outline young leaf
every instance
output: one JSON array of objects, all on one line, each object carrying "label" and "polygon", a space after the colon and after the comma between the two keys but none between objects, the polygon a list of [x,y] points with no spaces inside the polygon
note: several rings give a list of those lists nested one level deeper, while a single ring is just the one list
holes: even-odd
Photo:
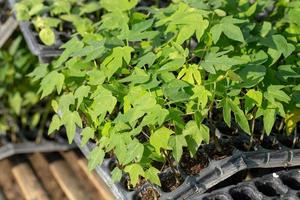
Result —
[{"label": "young leaf", "polygon": [[99,90],[97,90],[92,94],[96,96],[94,97],[93,98],[93,102],[91,106],[90,107],[90,114],[92,118],[92,119],[95,123],[98,119],[98,123],[101,123],[104,119],[107,113],[112,113],[113,110],[116,105],[117,101],[117,99],[113,96],[111,92],[102,87],[98,87]]},{"label": "young leaf", "polygon": [[72,53],[78,51],[78,49],[82,49],[84,45],[85,44],[76,37],[74,37],[67,42],[60,47],[66,50],[62,53],[58,60],[54,62],[54,68],[58,68],[59,67],[70,57]]},{"label": "young leaf", "polygon": [[282,88],[285,86],[279,85],[272,85],[268,87],[267,92],[265,95],[265,96],[270,102],[274,102],[273,98],[279,101],[286,102],[284,103],[289,103],[291,99],[289,95],[287,95],[283,90],[282,92]]},{"label": "young leaf", "polygon": [[274,108],[268,108],[264,110],[263,114],[263,118],[264,128],[267,135],[269,135],[271,133],[273,126],[275,122],[276,113],[276,109]]},{"label": "young leaf", "polygon": [[156,152],[160,154],[160,149],[166,149],[164,150],[170,149],[169,144],[170,135],[174,132],[173,131],[165,127],[162,127],[151,134],[150,139],[150,144],[154,147]]},{"label": "young leaf", "polygon": [[57,101],[55,100],[51,100],[51,106],[54,112],[57,113],[58,113],[59,109],[59,106]]},{"label": "young leaf", "polygon": [[20,114],[22,103],[22,98],[19,92],[17,92],[14,94],[9,96],[9,104],[12,110],[18,115]]},{"label": "young leaf", "polygon": [[174,135],[176,136],[171,136],[169,141],[169,145],[172,149],[172,154],[176,161],[179,163],[180,160],[183,152],[183,147],[186,147],[187,145],[185,138],[185,136],[183,135]]},{"label": "young leaf", "polygon": [[46,76],[46,75],[48,72],[48,65],[46,64],[40,64],[39,66],[35,68],[32,72],[27,75],[30,77],[31,77],[33,82],[34,82],[41,79]]},{"label": "young leaf", "polygon": [[81,128],[82,126],[82,122],[80,117],[77,111],[71,112],[73,111],[69,111],[64,113],[63,114],[61,121],[64,126],[65,126],[68,139],[69,143],[71,144],[73,140],[75,135],[76,127],[77,126]]},{"label": "young leaf", "polygon": [[102,148],[103,147],[97,146],[91,151],[91,152],[89,156],[88,165],[88,169],[91,171],[96,168],[97,165],[101,165],[103,161],[105,154],[105,153]]},{"label": "young leaf", "polygon": [[228,97],[227,99],[226,97],[223,102],[223,118],[228,127],[231,127],[231,110],[232,112],[231,107],[229,101]]},{"label": "young leaf", "polygon": [[45,28],[44,28],[39,32],[39,36],[42,42],[46,45],[50,46],[54,44],[55,42],[55,35],[52,29],[48,27]]},{"label": "young leaf", "polygon": [[124,171],[128,173],[130,177],[130,183],[135,187],[139,180],[139,176],[145,177],[145,173],[142,167],[141,166],[141,165],[135,163],[130,165],[129,165],[125,167]]},{"label": "young leaf", "polygon": [[83,100],[83,98],[88,96],[90,90],[90,86],[85,86],[83,85],[78,88],[76,90],[74,94],[74,96],[77,100],[77,111],[79,107]]},{"label": "young leaf", "polygon": [[63,74],[57,72],[57,71],[53,71],[48,74],[42,79],[40,88],[39,92],[42,92],[41,98],[43,98],[46,96],[47,96],[52,93],[55,88],[56,88],[58,95],[61,91],[64,83],[64,80],[65,78]]},{"label": "young leaf", "polygon": [[155,185],[161,186],[160,180],[158,175],[160,172],[159,170],[153,167],[150,167],[145,173],[145,178],[151,182],[152,183],[157,184]]},{"label": "young leaf", "polygon": [[220,37],[223,30],[222,30],[223,28],[221,24],[217,24],[213,26],[210,30],[211,36],[212,34],[212,38],[215,44],[216,43],[218,42]]},{"label": "young leaf", "polygon": [[244,42],[244,38],[240,28],[237,26],[233,24],[229,23],[226,23],[222,24],[222,29],[225,35],[229,38],[233,40],[240,41],[240,42]]},{"label": "young leaf", "polygon": [[247,66],[242,68],[238,71],[238,75],[243,79],[243,82],[239,84],[238,85],[239,88],[246,87],[244,88],[249,88],[253,87],[259,83],[264,80],[266,74],[266,70],[265,66],[261,65],[245,65]]},{"label": "young leaf", "polygon": [[190,65],[188,68],[184,67],[179,73],[177,78],[185,81],[193,85],[198,84],[196,85],[201,85],[202,81],[201,75],[200,73],[199,66],[197,65]]},{"label": "young leaf", "polygon": [[137,67],[141,67],[139,68],[146,66],[146,65],[150,67],[153,65],[156,59],[156,55],[154,53],[150,52],[146,54],[140,58],[138,63],[137,66]]},{"label": "young leaf", "polygon": [[118,47],[114,48],[111,55],[109,56],[102,62],[101,67],[102,68],[105,75],[106,75],[107,79],[110,79],[113,74],[120,68],[121,68],[123,64],[123,59],[128,65],[131,59],[131,53],[135,50],[131,47],[127,46],[124,47]]},{"label": "young leaf", "polygon": [[251,134],[249,124],[247,119],[244,113],[239,107],[239,106],[234,103],[231,99],[228,99],[229,101],[230,106],[235,116],[235,119],[236,121],[240,126],[246,133]]},{"label": "young leaf", "polygon": [[135,162],[139,162],[141,160],[144,150],[144,145],[140,143],[137,139],[134,139],[128,144],[126,148],[127,148],[126,153],[126,159],[121,163],[125,165],[135,160]]},{"label": "young leaf", "polygon": [[205,125],[204,124],[200,124],[199,128],[200,130],[200,132],[204,142],[208,144],[210,140],[210,131],[209,127],[208,127]]},{"label": "young leaf", "polygon": [[122,170],[121,170],[117,167],[116,167],[112,170],[111,174],[112,176],[112,180],[115,182],[119,182],[121,180],[122,176]]},{"label": "young leaf", "polygon": [[285,120],[286,126],[286,130],[287,134],[291,134],[296,127],[298,125],[296,124],[300,122],[300,109],[296,109],[286,115]]},{"label": "young leaf", "polygon": [[49,135],[55,131],[55,130],[59,130],[59,128],[60,128],[62,124],[61,125],[61,121],[58,115],[54,114],[56,115],[53,115],[50,125],[49,124],[48,135]]},{"label": "young leaf", "polygon": [[109,131],[111,127],[111,122],[109,121],[105,123],[101,132],[101,135],[104,136],[108,137],[109,135]]},{"label": "young leaf", "polygon": [[250,111],[255,105],[259,107],[261,106],[262,102],[263,95],[262,94],[260,91],[257,91],[253,89],[251,89],[246,93],[245,98],[245,109],[246,113]]},{"label": "young leaf", "polygon": [[239,23],[245,22],[242,20],[240,20],[232,18],[232,16],[226,16],[228,17],[224,17],[220,22],[220,23],[213,26],[210,31],[212,35],[213,40],[215,44],[217,43],[220,37],[222,32],[229,38],[236,41],[244,42],[244,38],[240,28],[238,28],[240,27],[234,24]]},{"label": "young leaf", "polygon": [[70,109],[70,105],[74,105],[75,103],[75,99],[72,93],[66,93],[68,94],[64,94],[60,97],[58,105],[58,111],[64,113],[69,111]]},{"label": "young leaf", "polygon": [[94,133],[95,133],[94,129],[90,127],[85,127],[82,131],[81,133],[82,137],[81,147],[82,146],[84,146],[89,140],[90,139],[94,137]]},{"label": "young leaf", "polygon": [[115,11],[126,11],[132,9],[138,2],[138,0],[113,0],[115,1],[107,0],[102,0],[100,3],[102,7],[108,11],[112,12]]},{"label": "young leaf", "polygon": [[188,148],[192,155],[195,155],[199,147],[203,140],[207,143],[209,143],[209,128],[206,126],[202,124],[199,125],[199,127],[195,121],[189,121],[186,125],[184,130],[183,131],[183,135],[186,137]]},{"label": "young leaf", "polygon": [[208,97],[212,95],[211,92],[207,91],[205,87],[201,85],[198,85],[193,88],[194,95],[193,93],[193,97],[192,95],[191,99],[196,98],[198,99],[198,106],[202,105],[201,106],[201,107],[203,110],[206,106],[208,101]]}]

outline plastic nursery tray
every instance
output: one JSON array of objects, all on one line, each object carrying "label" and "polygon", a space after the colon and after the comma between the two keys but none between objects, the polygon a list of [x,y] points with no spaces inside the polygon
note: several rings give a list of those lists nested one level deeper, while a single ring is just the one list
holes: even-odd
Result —
[{"label": "plastic nursery tray", "polygon": [[[66,33],[55,31],[55,35],[56,39],[55,44],[54,44],[50,46],[44,45],[40,40],[38,34],[34,29],[34,25],[29,21],[19,21],[19,25],[27,44],[30,50],[34,55],[38,56],[40,61],[46,63],[50,62],[54,57],[60,56],[63,51],[63,50],[59,49],[61,45],[65,43],[68,39],[70,36]],[[9,0],[11,7],[13,8],[16,2],[15,0]]]},{"label": "plastic nursery tray", "polygon": [[[220,160],[215,160],[211,159],[208,166],[202,170],[199,174],[192,176],[185,174],[182,169],[179,169],[185,179],[183,183],[177,188],[170,192],[164,192],[159,188],[148,183],[147,183],[136,191],[129,191],[120,183],[113,183],[110,173],[109,164],[113,162],[113,159],[106,159],[102,165],[97,166],[96,171],[98,174],[106,183],[110,188],[116,199],[138,199],[142,191],[146,190],[149,187],[153,188],[158,191],[160,195],[160,199],[189,199],[191,196],[198,195],[205,193],[206,191],[222,181],[230,177],[240,171],[245,169],[258,168],[268,168],[283,167],[300,166],[300,149],[291,149],[279,142],[277,138],[273,136],[265,137],[265,140],[272,140],[276,145],[277,150],[267,149],[260,145],[257,145],[255,149],[251,151],[245,151],[239,150],[239,146],[238,143],[245,141],[249,141],[248,135],[241,135],[237,137],[228,137],[224,140],[222,135],[219,141],[237,141],[237,143],[233,142],[234,148],[231,155]],[[95,144],[90,141],[88,144],[80,148],[87,158],[92,149],[94,148]],[[80,147],[81,141],[80,130],[78,129],[76,133],[75,140],[76,144]],[[211,145],[203,145],[202,150],[210,146]],[[299,144],[295,147],[299,148]]]},{"label": "plastic nursery tray", "polygon": [[31,153],[40,152],[46,152],[63,151],[74,148],[77,145],[73,144],[68,144],[67,140],[59,136],[55,136],[54,139],[49,140],[51,139],[42,138],[41,142],[37,143],[36,142],[27,140],[23,138],[23,141],[19,143],[12,143],[3,135],[0,139],[1,144],[0,149],[0,160],[4,159],[11,156],[19,154]]},{"label": "plastic nursery tray", "polygon": [[[1,19],[0,22],[0,48],[2,47],[9,38],[16,28],[17,28],[18,24],[16,20],[15,20],[13,16],[6,16],[8,17],[4,17],[4,18],[5,21],[3,23]],[[4,7],[0,8],[0,18],[1,16],[1,10],[4,9],[8,9],[8,3],[5,2],[0,0],[0,7],[2,3],[3,5],[4,3]]]},{"label": "plastic nursery tray", "polygon": [[236,199],[259,200],[273,200],[278,199],[293,200],[300,199],[300,169],[294,169],[287,171],[282,171],[275,173],[269,174],[262,177],[256,178],[250,181],[242,182],[237,185],[233,185],[214,191],[210,193],[197,196],[196,195],[190,198],[192,200],[232,200]]}]

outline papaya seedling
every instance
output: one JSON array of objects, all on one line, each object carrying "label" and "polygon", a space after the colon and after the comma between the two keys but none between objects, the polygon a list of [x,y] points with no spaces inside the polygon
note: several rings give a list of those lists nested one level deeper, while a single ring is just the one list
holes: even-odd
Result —
[{"label": "papaya seedling", "polygon": [[40,81],[40,92],[42,99],[52,94],[57,96],[51,103],[55,112],[49,130],[49,134],[65,126],[69,142],[73,141],[77,126],[82,129],[82,146],[92,139],[96,145],[89,157],[89,168],[92,169],[103,162],[105,154],[112,153],[117,163],[112,172],[113,179],[119,181],[124,173],[129,174],[131,187],[136,187],[141,180],[147,180],[164,188],[164,181],[159,175],[171,169],[176,182],[167,190],[175,189],[182,181],[177,172],[185,149],[193,158],[204,144],[214,144],[214,154],[225,153],[232,143],[222,144],[218,133],[224,131],[224,125],[234,130],[225,134],[246,134],[251,136],[246,148],[250,149],[254,143],[276,131],[276,121],[282,121],[287,136],[296,130],[298,122],[300,81],[299,60],[299,24],[297,19],[300,1],[293,1],[289,4],[278,2],[274,4],[262,21],[256,17],[269,6],[269,1],[213,1],[175,0],[164,8],[152,7],[148,9],[141,8],[137,0],[119,0],[111,1],[105,0],[100,2],[103,12],[101,20],[95,24],[94,38],[82,34],[82,38],[74,37],[62,46],[65,52],[51,65],[37,67],[30,76]]}]

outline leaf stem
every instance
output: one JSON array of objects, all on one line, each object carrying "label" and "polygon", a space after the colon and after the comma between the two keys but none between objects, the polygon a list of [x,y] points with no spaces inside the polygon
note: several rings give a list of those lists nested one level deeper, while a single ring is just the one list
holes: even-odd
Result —
[{"label": "leaf stem", "polygon": [[297,124],[294,130],[294,135],[293,140],[292,149],[294,149],[296,144],[297,138],[298,140],[297,133]]},{"label": "leaf stem", "polygon": [[215,125],[212,118],[213,113],[213,109],[214,101],[216,93],[216,81],[215,83],[214,81],[213,86],[212,101],[210,102],[208,114],[208,118],[210,126],[211,131],[213,138],[214,142],[216,146],[217,151],[220,152],[222,151],[221,145],[219,143],[218,139],[216,135],[216,130]]},{"label": "leaf stem", "polygon": [[180,181],[179,178],[180,174],[176,168],[174,167],[173,163],[170,158],[168,154],[167,154],[165,150],[162,150],[162,152],[166,158],[169,164],[171,169],[175,176],[176,182],[177,185]]},{"label": "leaf stem", "polygon": [[283,128],[284,126],[284,119],[282,119],[279,126],[278,130],[280,133]]},{"label": "leaf stem", "polygon": [[253,144],[254,133],[255,127],[255,123],[256,117],[257,107],[255,107],[253,111],[253,118],[251,122],[251,134],[249,143],[248,150],[250,150]]},{"label": "leaf stem", "polygon": [[40,121],[40,126],[38,132],[37,137],[35,141],[36,143],[40,143],[42,139],[43,135],[43,131],[45,130],[44,128],[47,122],[48,116],[51,108],[50,104],[46,104],[48,105],[46,106],[45,111],[42,116],[41,123]]},{"label": "leaf stem", "polygon": [[260,140],[262,142],[264,138],[265,132],[264,130],[261,135]]}]

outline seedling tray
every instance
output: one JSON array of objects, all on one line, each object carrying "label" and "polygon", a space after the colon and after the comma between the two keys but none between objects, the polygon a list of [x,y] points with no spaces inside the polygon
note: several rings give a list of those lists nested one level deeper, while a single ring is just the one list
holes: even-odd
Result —
[{"label": "seedling tray", "polygon": [[209,194],[205,194],[198,196],[196,195],[190,198],[192,200],[214,200],[218,199],[223,200],[244,199],[253,200],[258,200],[265,199],[263,200],[282,199],[299,199],[300,189],[300,169],[294,169],[287,171],[282,171],[266,175],[262,177],[256,178],[250,181],[242,182],[237,185],[233,185],[214,191]]},{"label": "seedling tray", "polygon": [[13,143],[9,141],[5,135],[3,135],[0,139],[1,144],[0,149],[0,160],[1,160],[14,155],[21,154],[40,152],[46,152],[63,151],[74,148],[76,145],[72,144],[72,145],[68,144],[67,140],[59,136],[55,136],[53,139],[49,139],[43,138],[42,139],[38,144],[34,141],[30,141],[23,138],[22,142],[18,143]]},{"label": "seedling tray", "polygon": [[48,46],[42,44],[39,39],[38,34],[38,33],[34,31],[34,28],[32,23],[27,21],[20,21],[19,24],[21,30],[23,34],[27,44],[31,52],[38,57],[41,62],[47,63],[51,61],[51,59],[52,59],[60,55],[64,51],[59,49],[60,46],[64,43],[61,39],[61,36],[65,34],[57,32],[55,32],[55,34],[57,39],[54,45]]},{"label": "seedling tray", "polygon": [[[18,22],[15,20],[13,16],[9,16],[9,14],[7,13],[3,13],[7,11],[8,9],[8,3],[7,3],[4,1],[0,1],[0,5],[1,6],[1,4],[4,4],[4,6],[2,7],[0,7],[0,40],[0,48],[2,47],[9,38],[14,31],[17,27],[18,26]],[[4,12],[1,12],[2,11]],[[4,16],[5,15],[7,16]]]},{"label": "seedling tray", "polygon": [[[68,34],[61,32],[55,31],[55,35],[56,39],[55,44],[54,44],[50,46],[44,45],[39,39],[38,33],[34,30],[34,25],[29,21],[20,21],[19,24],[21,32],[22,32],[28,46],[31,52],[38,57],[41,62],[46,63],[50,62],[54,57],[60,56],[63,51],[63,50],[58,48],[68,40],[69,36]],[[15,0],[9,0],[11,7],[13,8],[16,2]]]},{"label": "seedling tray", "polygon": [[[160,188],[149,183],[148,182],[138,189],[134,191],[129,191],[120,183],[113,183],[110,173],[110,165],[113,161],[114,158],[106,159],[103,164],[96,167],[96,171],[109,187],[117,199],[138,199],[143,191],[150,187],[158,191],[160,195],[160,199],[189,199],[193,196],[198,196],[206,192],[206,191],[222,181],[232,176],[242,170],[256,168],[270,168],[283,167],[300,166],[300,149],[292,149],[285,146],[274,136],[265,137],[265,140],[274,140],[277,145],[278,150],[267,149],[260,145],[256,145],[255,150],[249,151],[243,151],[235,147],[231,156],[218,160],[212,160],[211,158],[209,165],[198,174],[193,176],[187,175],[180,169],[185,179],[183,183],[176,189],[170,192],[165,192]],[[80,148],[81,141],[80,129],[78,129],[75,138],[75,142],[79,147],[86,157],[88,157],[90,152],[95,146],[95,144],[91,142]],[[235,138],[226,138],[225,141],[239,141],[248,140],[248,136],[242,134]],[[204,149],[210,145],[204,145]],[[223,139],[219,138],[221,142]]]}]

